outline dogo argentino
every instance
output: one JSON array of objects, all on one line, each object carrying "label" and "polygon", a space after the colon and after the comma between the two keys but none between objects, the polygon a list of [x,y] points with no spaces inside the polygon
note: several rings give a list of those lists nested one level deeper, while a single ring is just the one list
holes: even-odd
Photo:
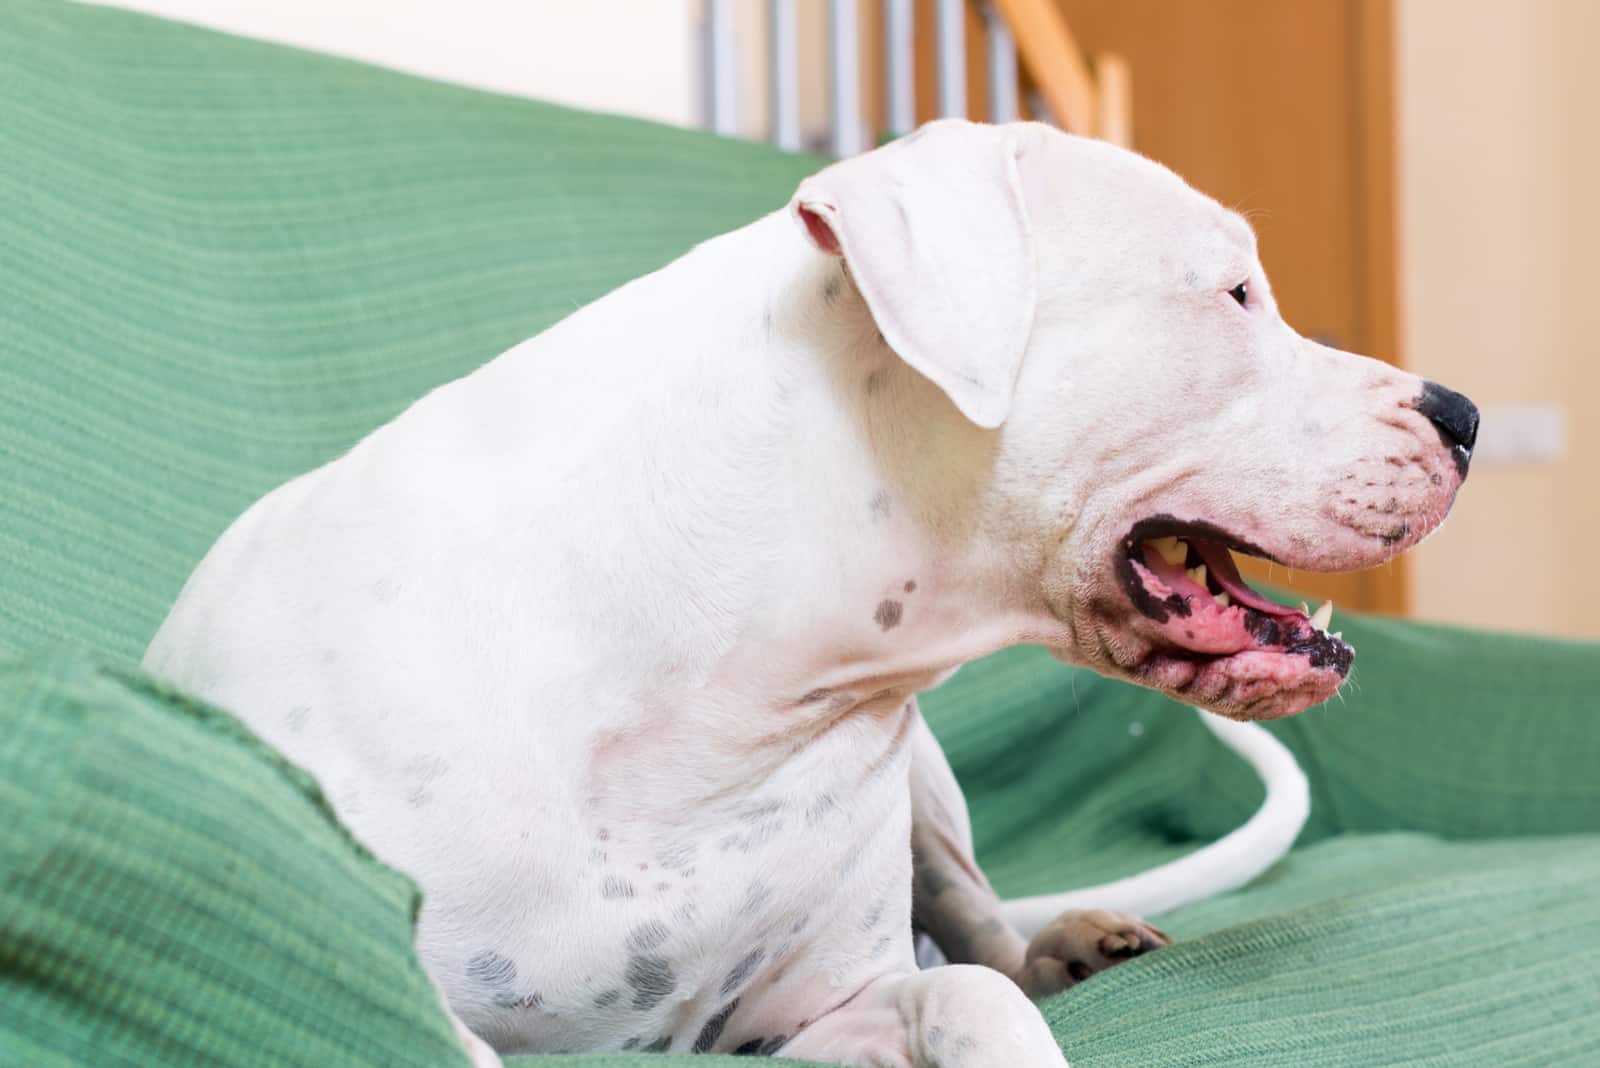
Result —
[{"label": "dogo argentino", "polygon": [[[1031,1000],[1166,942],[1162,934],[1124,912],[1032,913],[1019,932],[975,863],[964,799],[915,699],[968,661],[1022,642],[1241,721],[1287,716],[1329,698],[1344,681],[1353,652],[1319,615],[1267,601],[1241,581],[1230,550],[1313,571],[1370,567],[1411,546],[1438,526],[1465,476],[1478,418],[1466,398],[1390,366],[1304,340],[1281,320],[1245,221],[1133,153],[1033,124],[987,126],[947,120],[804,180],[788,206],[608,295],[416,404],[340,458],[269,493],[227,531],[198,568],[147,653],[147,668],[236,713],[320,780],[354,833],[426,891],[416,945],[481,1064],[506,1051],[735,1051],[867,1065],[1066,1065]],[[955,964],[917,967],[914,924]],[[1260,867],[1259,841],[1231,859]]]}]

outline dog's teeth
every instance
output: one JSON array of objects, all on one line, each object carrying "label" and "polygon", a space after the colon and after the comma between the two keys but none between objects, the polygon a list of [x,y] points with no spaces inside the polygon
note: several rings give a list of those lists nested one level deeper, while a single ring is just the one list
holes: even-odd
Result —
[{"label": "dog's teeth", "polygon": [[1154,548],[1166,563],[1172,566],[1181,567],[1187,559],[1188,545],[1175,536],[1170,536],[1152,540],[1147,543]]},{"label": "dog's teeth", "polygon": [[1214,598],[1217,604],[1225,608],[1231,606],[1232,603],[1230,595],[1226,592],[1222,592],[1215,595]]},{"label": "dog's teeth", "polygon": [[1310,608],[1306,602],[1303,601],[1299,604],[1298,609],[1301,614],[1310,617]]},{"label": "dog's teeth", "polygon": [[1200,587],[1205,588],[1207,584],[1207,570],[1206,565],[1202,564],[1194,568],[1189,569],[1185,572],[1186,576],[1193,582]]},{"label": "dog's teeth", "polygon": [[1310,618],[1311,625],[1320,630],[1325,631],[1331,622],[1333,610],[1333,602],[1330,600],[1323,603]]}]

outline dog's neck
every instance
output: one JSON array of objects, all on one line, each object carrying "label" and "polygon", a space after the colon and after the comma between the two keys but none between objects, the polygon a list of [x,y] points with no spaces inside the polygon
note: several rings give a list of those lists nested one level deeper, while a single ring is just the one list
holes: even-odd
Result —
[{"label": "dog's neck", "polygon": [[484,368],[464,420],[494,446],[501,500],[516,500],[562,567],[541,570],[522,596],[613,606],[605,619],[542,620],[536,641],[556,656],[603,656],[635,668],[620,684],[636,707],[693,705],[698,716],[738,720],[754,709],[794,709],[818,691],[914,693],[965,662],[1019,641],[1055,642],[1037,591],[1037,570],[994,525],[1005,521],[993,498],[997,433],[972,426],[939,391],[885,347],[841,261],[814,251],[792,219],[776,214],[705,244],[666,270],[631,283]]},{"label": "dog's neck", "polygon": [[[993,497],[999,432],[982,430],[966,420],[934,385],[903,363],[885,344],[843,261],[813,251],[792,220],[774,215],[749,229],[769,247],[760,309],[761,351],[732,356],[767,362],[774,440],[764,446],[783,456],[788,478],[769,484],[772,507],[783,523],[765,530],[778,565],[771,579],[774,596],[754,602],[724,665],[727,679],[780,679],[797,699],[817,692],[908,695],[939,680],[960,664],[1018,642],[1058,639],[1058,626],[1039,604],[1036,566],[1017,558],[994,527],[1005,511]],[[746,656],[761,656],[765,670],[744,661]],[[773,650],[786,650],[785,663],[773,663]]]}]

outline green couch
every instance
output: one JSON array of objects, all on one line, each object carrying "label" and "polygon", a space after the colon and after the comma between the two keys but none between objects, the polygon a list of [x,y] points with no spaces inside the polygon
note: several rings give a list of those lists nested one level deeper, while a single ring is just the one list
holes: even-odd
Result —
[{"label": "green couch", "polygon": [[[315,784],[228,718],[143,677],[132,666],[190,569],[225,525],[263,491],[337,453],[417,397],[631,277],[778,205],[817,161],[704,135],[472,92],[121,12],[34,0],[0,5],[0,875],[0,1064],[429,1065],[461,1062],[409,947],[416,889],[374,860],[335,823]],[[1313,815],[1293,855],[1248,889],[1162,918],[1179,944],[1095,978],[1043,1006],[1074,1066],[1323,1065],[1600,1065],[1600,648],[1371,619],[1348,619],[1360,657],[1346,696],[1272,729],[1295,750],[1313,782]],[[1098,881],[1180,854],[1242,822],[1261,789],[1185,709],[1019,648],[966,669],[924,704],[970,797],[982,860],[1003,893],[1030,893]],[[656,1065],[661,1057],[540,1058],[538,1064]]]}]

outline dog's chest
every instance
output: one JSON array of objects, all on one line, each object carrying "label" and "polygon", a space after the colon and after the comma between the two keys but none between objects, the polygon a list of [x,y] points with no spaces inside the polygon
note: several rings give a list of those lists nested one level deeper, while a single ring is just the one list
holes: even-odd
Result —
[{"label": "dog's chest", "polygon": [[621,819],[587,812],[576,833],[549,827],[551,852],[583,858],[559,888],[523,909],[513,928],[491,938],[488,927],[475,933],[481,946],[444,971],[451,1001],[475,1030],[509,1049],[538,1050],[628,1048],[681,1051],[768,1051],[868,975],[910,963],[910,807],[904,756],[883,766],[862,768],[858,751],[772,776],[759,791],[691,811],[659,810],[651,818]]}]

